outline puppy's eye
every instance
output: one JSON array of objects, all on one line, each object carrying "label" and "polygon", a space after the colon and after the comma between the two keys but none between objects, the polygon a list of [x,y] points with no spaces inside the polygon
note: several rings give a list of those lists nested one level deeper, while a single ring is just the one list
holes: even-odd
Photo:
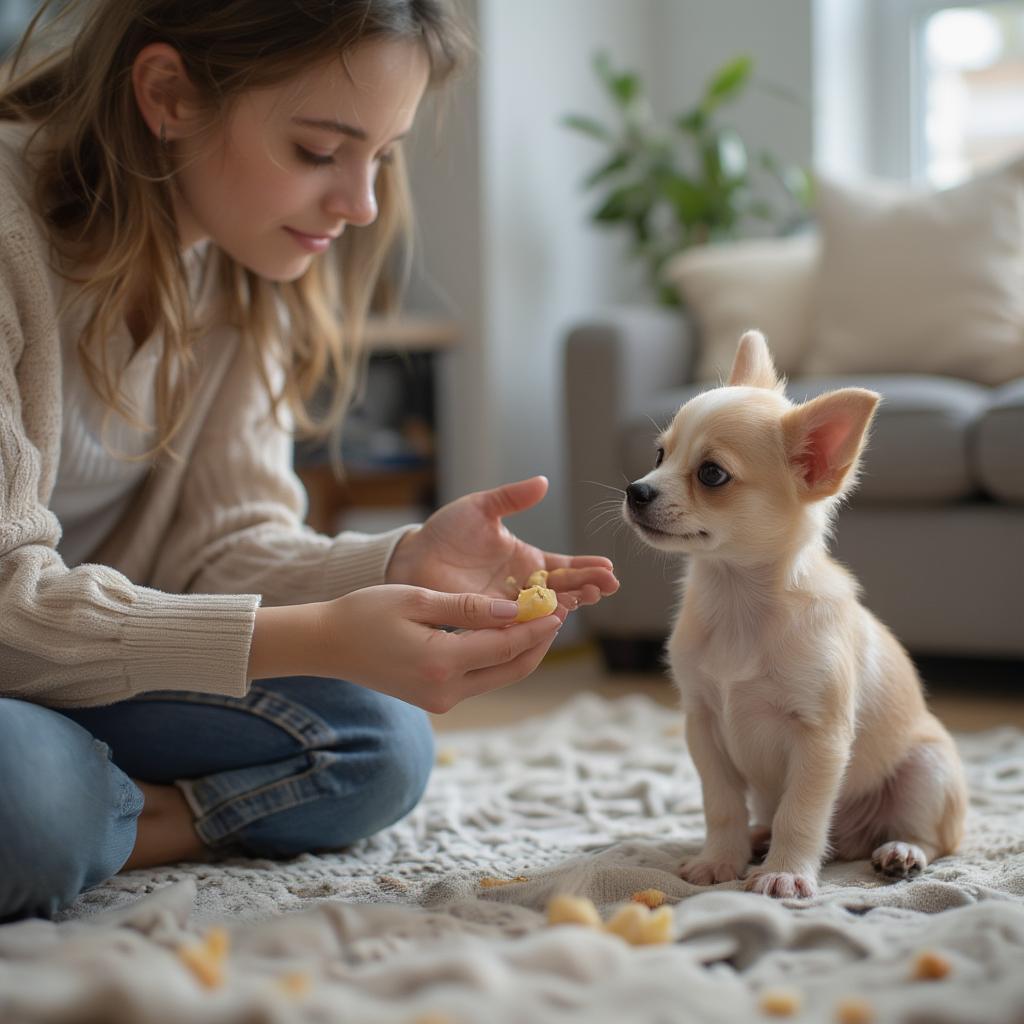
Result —
[{"label": "puppy's eye", "polygon": [[655,468],[659,467],[662,463],[664,458],[664,448],[658,447],[656,450]]},{"label": "puppy's eye", "polygon": [[721,486],[728,482],[731,478],[728,472],[715,463],[709,461],[701,464],[697,472],[698,480],[704,485],[712,488]]}]

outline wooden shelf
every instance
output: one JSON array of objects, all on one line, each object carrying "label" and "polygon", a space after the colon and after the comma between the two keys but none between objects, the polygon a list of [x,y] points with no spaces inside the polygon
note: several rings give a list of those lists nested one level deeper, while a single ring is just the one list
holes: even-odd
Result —
[{"label": "wooden shelf", "polygon": [[[433,508],[436,502],[437,472],[432,456],[434,451],[433,424],[423,420],[422,430],[427,434],[420,446],[428,462],[409,466],[382,467],[378,470],[344,466],[345,474],[341,481],[335,478],[329,462],[301,462],[295,468],[307,492],[309,507],[306,523],[329,536],[337,531],[346,510],[373,508],[392,509],[402,507]],[[459,343],[459,325],[453,320],[428,316],[399,316],[394,318],[372,317],[367,322],[365,341],[367,354],[414,353],[418,360],[425,355],[430,381],[435,377],[433,354],[450,350]]]},{"label": "wooden shelf", "polygon": [[372,317],[367,320],[365,339],[368,350],[372,352],[388,350],[407,351],[439,351],[455,348],[459,339],[459,329],[456,321],[426,316],[402,316],[394,318]]},{"label": "wooden shelf", "polygon": [[367,508],[429,507],[434,503],[435,471],[431,465],[390,471],[352,472],[339,481],[335,478],[330,465],[300,467],[297,471],[307,492],[309,507],[306,522],[319,532],[331,535],[339,529],[339,520],[347,509]]}]

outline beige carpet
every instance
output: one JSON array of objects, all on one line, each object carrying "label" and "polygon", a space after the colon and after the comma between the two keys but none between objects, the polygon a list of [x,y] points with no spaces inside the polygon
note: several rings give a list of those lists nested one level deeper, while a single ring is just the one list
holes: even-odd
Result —
[{"label": "beige carpet", "polygon": [[[511,725],[442,734],[440,762],[421,805],[402,822],[343,853],[278,862],[238,860],[124,874],[85,894],[62,923],[36,921],[0,927],[0,1020],[7,1024],[314,1024],[413,1024],[708,1021],[726,1023],[762,1019],[761,1001],[780,988],[801,1007],[795,1021],[834,1020],[844,998],[866,999],[877,1023],[1024,1021],[1024,732],[1008,727],[960,736],[972,793],[967,842],[957,856],[940,860],[913,881],[886,885],[862,862],[827,866],[817,899],[780,903],[740,891],[738,882],[701,890],[678,879],[677,863],[699,848],[703,832],[699,785],[673,710],[638,694],[615,700],[583,692],[555,710]],[[606,920],[639,889],[666,892],[671,918],[671,943],[638,947],[595,929],[545,926],[547,901],[558,892],[588,896]],[[921,981],[916,965],[922,953],[936,958],[942,978]],[[513,884],[486,886],[489,877]]]}]

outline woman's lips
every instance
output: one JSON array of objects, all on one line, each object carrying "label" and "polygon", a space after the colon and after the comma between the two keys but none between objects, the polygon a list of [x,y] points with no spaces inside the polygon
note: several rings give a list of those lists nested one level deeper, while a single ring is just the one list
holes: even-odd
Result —
[{"label": "woman's lips", "polygon": [[317,253],[321,253],[327,250],[333,240],[333,236],[329,235],[314,235],[305,233],[289,227],[284,228],[297,243],[301,247],[310,252]]}]

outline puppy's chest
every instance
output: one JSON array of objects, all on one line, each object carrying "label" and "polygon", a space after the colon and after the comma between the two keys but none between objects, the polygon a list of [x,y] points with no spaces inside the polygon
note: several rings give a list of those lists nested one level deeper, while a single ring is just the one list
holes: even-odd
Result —
[{"label": "puppy's chest", "polygon": [[774,788],[784,776],[788,752],[792,748],[802,724],[776,679],[764,677],[726,681],[705,679],[704,704],[711,709],[718,738],[734,764],[747,781],[756,788]]}]

